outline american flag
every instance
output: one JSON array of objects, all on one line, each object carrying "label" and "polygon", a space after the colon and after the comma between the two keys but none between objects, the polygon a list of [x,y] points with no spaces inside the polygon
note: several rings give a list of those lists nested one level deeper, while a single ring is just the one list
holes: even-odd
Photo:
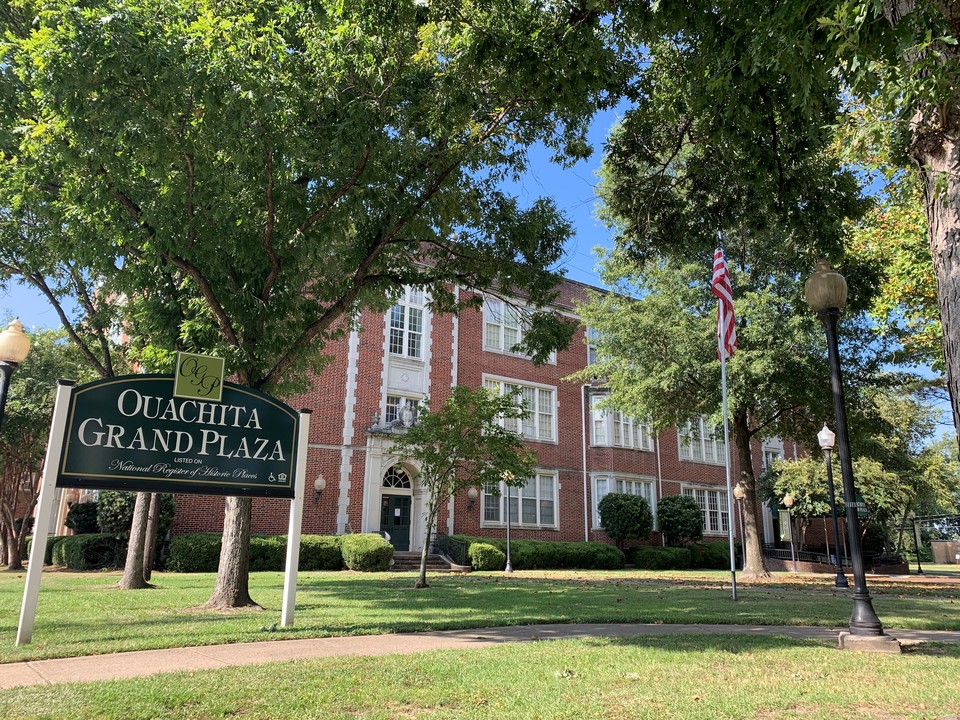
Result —
[{"label": "american flag", "polygon": [[736,328],[730,276],[722,248],[717,248],[714,257],[712,285],[712,292],[719,299],[718,314],[718,354],[722,360],[732,356],[737,346]]}]

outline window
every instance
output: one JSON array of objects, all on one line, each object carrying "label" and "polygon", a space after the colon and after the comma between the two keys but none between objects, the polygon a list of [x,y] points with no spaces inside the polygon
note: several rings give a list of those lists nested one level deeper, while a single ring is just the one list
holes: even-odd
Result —
[{"label": "window", "polygon": [[726,534],[728,530],[728,508],[725,493],[718,490],[699,488],[683,488],[682,495],[694,497],[700,507],[703,521],[703,530],[705,534]]},{"label": "window", "polygon": [[483,498],[483,523],[492,525],[506,524],[506,504],[509,496],[510,522],[512,526],[524,526],[557,527],[557,484],[556,475],[549,473],[537,473],[534,477],[528,478],[523,486],[507,488],[501,481],[498,486],[485,486]]},{"label": "window", "polygon": [[382,486],[388,488],[407,489],[411,489],[411,482],[407,473],[401,468],[397,466],[393,466],[386,471],[382,484]]},{"label": "window", "polygon": [[596,343],[600,333],[595,329],[587,326],[586,331],[587,357],[587,364],[592,365],[597,363],[598,359]]},{"label": "window", "polygon": [[725,464],[725,447],[722,437],[722,431],[709,424],[702,418],[686,424],[678,430],[679,442],[679,456],[681,460],[715,464]]},{"label": "window", "polygon": [[772,463],[784,459],[783,442],[778,438],[772,438],[763,442],[761,448],[761,471],[765,471],[771,467]]},{"label": "window", "polygon": [[599,527],[600,522],[598,506],[603,497],[610,493],[621,493],[640,496],[647,500],[651,510],[655,515],[655,498],[653,480],[648,478],[639,478],[631,476],[617,476],[600,474],[593,476],[593,516],[594,527]]},{"label": "window", "polygon": [[624,447],[649,451],[653,451],[653,430],[651,424],[642,422],[628,416],[618,411],[602,409],[598,406],[605,398],[601,396],[592,396],[591,401],[591,425],[593,433],[592,443],[595,445]]},{"label": "window", "polygon": [[[502,300],[486,296],[483,307],[484,327],[483,346],[485,350],[514,354],[527,355],[512,349],[522,341],[527,331],[526,311]],[[554,352],[547,361],[552,363],[557,360]]]},{"label": "window", "polygon": [[518,404],[523,403],[526,410],[525,416],[521,419],[507,418],[502,421],[503,426],[509,430],[521,433],[526,439],[550,441],[555,440],[555,389],[544,386],[535,386],[509,382],[498,379],[484,379],[484,387],[493,393],[503,395],[517,393],[516,398]]},{"label": "window", "polygon": [[422,289],[406,287],[400,301],[389,310],[389,350],[391,354],[420,359],[422,355],[423,331],[424,295]]},{"label": "window", "polygon": [[389,395],[386,398],[386,402],[384,414],[384,423],[388,424],[398,421],[404,422],[408,426],[415,424],[419,409],[420,400],[408,397]]}]

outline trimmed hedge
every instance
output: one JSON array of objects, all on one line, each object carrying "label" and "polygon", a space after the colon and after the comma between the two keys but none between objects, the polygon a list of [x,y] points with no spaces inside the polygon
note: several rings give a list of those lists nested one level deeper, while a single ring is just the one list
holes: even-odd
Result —
[{"label": "trimmed hedge", "polygon": [[692,561],[692,554],[689,548],[673,547],[659,547],[652,546],[635,548],[632,552],[632,564],[639,569],[652,570],[673,570],[690,569]]},{"label": "trimmed hedge", "polygon": [[[52,565],[52,555],[54,547],[60,542],[68,536],[48,536],[43,561],[44,565]],[[33,536],[28,536],[26,547],[26,555],[25,560],[29,558],[32,547],[33,540]]]},{"label": "trimmed hedge", "polygon": [[502,570],[505,568],[506,554],[493,545],[487,543],[475,542],[469,546],[468,551],[472,567],[476,570]]},{"label": "trimmed hedge", "polygon": [[[730,568],[729,544],[727,540],[718,542],[699,543],[688,546],[692,554],[692,567],[706,569],[715,569],[722,570]],[[734,550],[737,551],[736,545]]]},{"label": "trimmed hedge", "polygon": [[[192,533],[174,536],[171,540],[170,556],[167,562],[167,570],[173,572],[216,572],[218,568],[221,543],[221,533]],[[298,570],[339,570],[344,567],[340,547],[340,538],[331,536],[302,535]],[[250,542],[250,571],[283,571],[286,553],[286,535],[253,535]]]},{"label": "trimmed hedge", "polygon": [[340,543],[344,565],[347,569],[368,572],[388,571],[394,552],[394,548],[389,542],[378,534],[370,533],[352,534],[341,536]]},{"label": "trimmed hedge", "polygon": [[[614,546],[600,542],[560,542],[529,540],[511,540],[511,564],[514,569],[619,569],[624,568],[625,560],[624,554]],[[505,554],[507,544],[504,540],[456,535],[456,538],[468,543],[468,554],[474,544],[487,544],[493,546]]]},{"label": "trimmed hedge", "polygon": [[109,534],[85,534],[81,535],[63,537],[54,545],[51,555],[52,564],[75,570],[86,570],[121,567],[124,563],[126,547],[126,541]]}]

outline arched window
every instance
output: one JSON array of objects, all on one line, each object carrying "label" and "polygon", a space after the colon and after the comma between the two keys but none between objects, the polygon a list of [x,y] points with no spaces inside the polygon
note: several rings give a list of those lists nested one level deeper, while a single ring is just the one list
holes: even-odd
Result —
[{"label": "arched window", "polygon": [[387,470],[382,483],[383,487],[407,489],[411,489],[411,482],[409,477],[405,471],[399,466],[394,466]]}]

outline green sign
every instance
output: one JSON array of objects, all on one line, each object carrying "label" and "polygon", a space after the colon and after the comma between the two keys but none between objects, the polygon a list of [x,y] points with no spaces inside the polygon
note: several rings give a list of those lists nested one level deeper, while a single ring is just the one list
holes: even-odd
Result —
[{"label": "green sign", "polygon": [[181,398],[221,402],[224,379],[224,360],[218,357],[182,352],[177,352],[175,366],[175,378],[173,392],[174,397]]},{"label": "green sign", "polygon": [[293,498],[298,414],[283,403],[260,392],[228,382],[222,384],[222,402],[174,397],[174,375],[133,375],[96,381],[72,390],[62,459],[57,478],[57,486],[243,496]]}]

